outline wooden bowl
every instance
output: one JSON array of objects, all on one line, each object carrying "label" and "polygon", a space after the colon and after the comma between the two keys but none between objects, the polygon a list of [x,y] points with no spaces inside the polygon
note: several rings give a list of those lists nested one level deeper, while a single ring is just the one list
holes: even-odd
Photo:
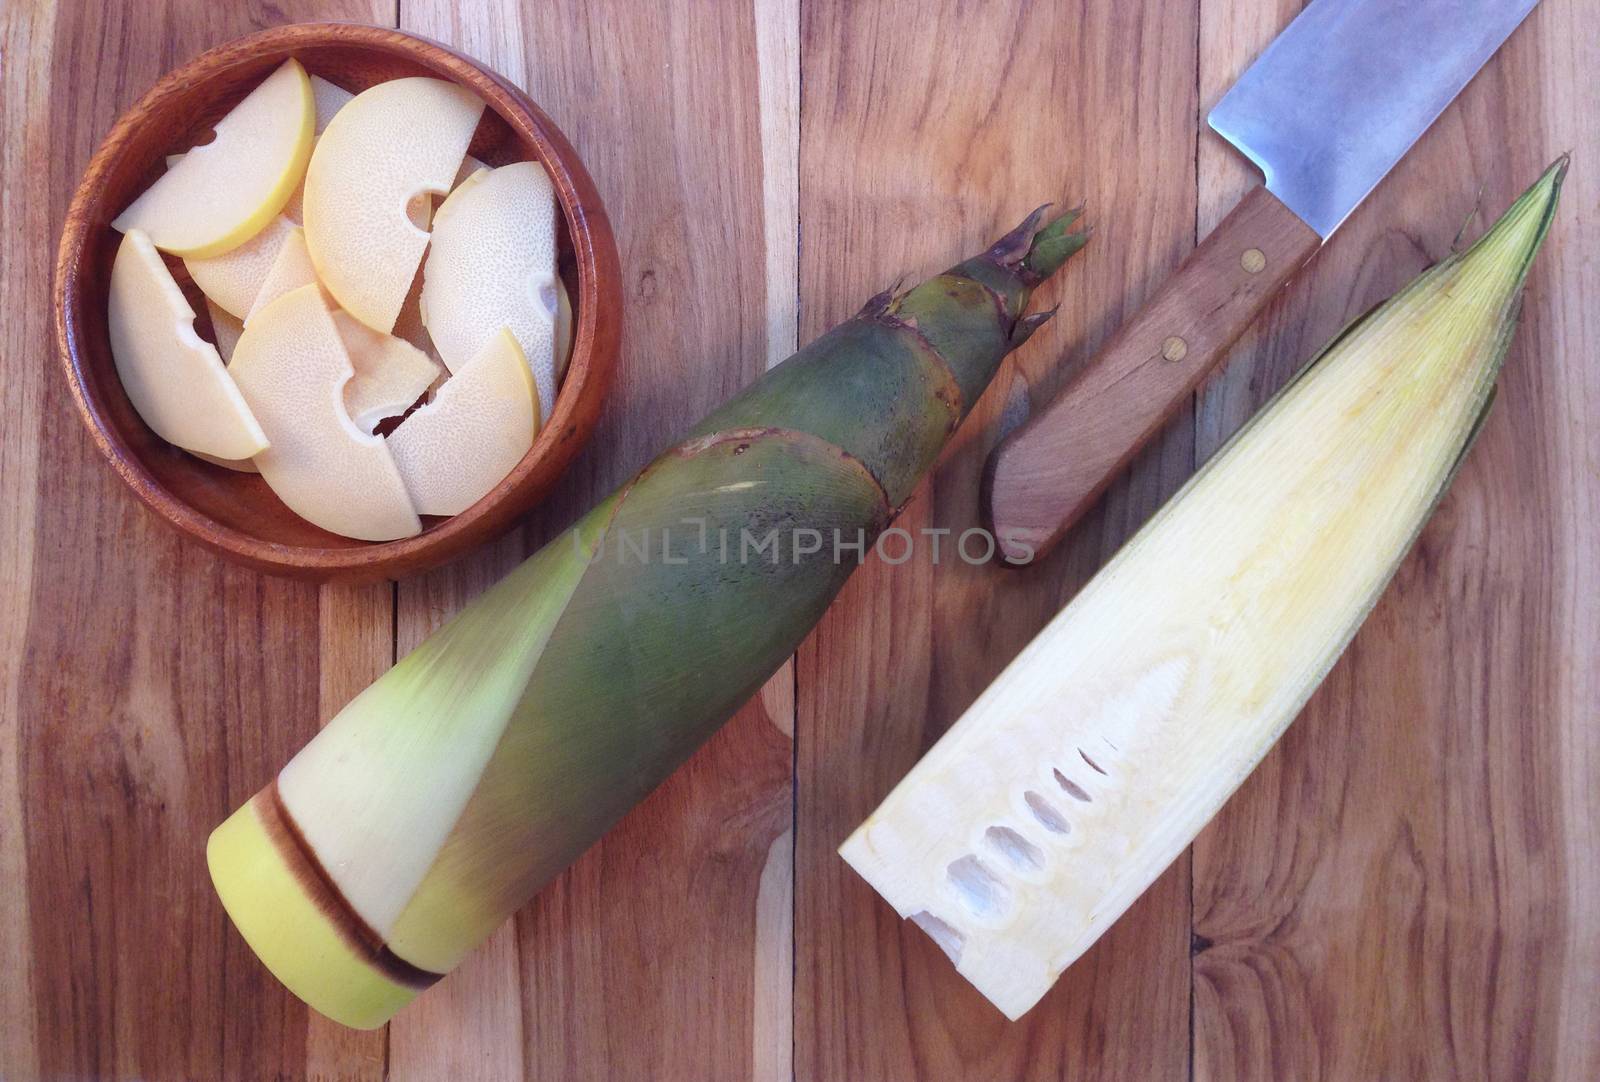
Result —
[{"label": "wooden bowl", "polygon": [[[164,77],[116,123],[91,161],[70,205],[58,251],[54,290],[57,345],[78,409],[97,446],[140,499],[176,529],[228,557],[264,571],[313,579],[361,580],[408,575],[437,565],[503,532],[545,494],[592,432],[615,366],[621,327],[620,271],[615,241],[597,191],[569,141],[524,93],[497,74],[444,46],[394,29],[346,24],[302,24],[259,32],[210,50]],[[257,83],[291,55],[309,71],[354,91],[391,78],[422,74],[451,80],[472,90],[488,103],[469,152],[492,165],[536,159],[548,170],[563,211],[560,270],[573,302],[574,334],[569,365],[550,417],[519,464],[496,488],[470,508],[450,518],[426,518],[420,535],[391,542],[364,542],[333,535],[294,515],[258,477],[203,462],[158,438],[135,413],[118,379],[106,332],[109,272],[120,237],[108,223],[162,172],[164,155],[189,148]]]}]

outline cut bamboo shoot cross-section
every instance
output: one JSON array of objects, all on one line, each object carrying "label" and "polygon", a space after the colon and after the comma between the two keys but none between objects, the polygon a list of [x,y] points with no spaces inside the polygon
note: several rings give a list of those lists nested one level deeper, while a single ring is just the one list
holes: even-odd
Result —
[{"label": "cut bamboo shoot cross-section", "polygon": [[1487,409],[1528,267],[1548,228],[1565,162],[1556,164],[1471,250],[1441,263],[1343,335],[1208,463],[1039,635],[845,843],[840,853],[894,908],[926,929],[979,990],[1012,1019],[1026,1012],[1195,837],[1298,713],[1363,621],[1439,499]]}]

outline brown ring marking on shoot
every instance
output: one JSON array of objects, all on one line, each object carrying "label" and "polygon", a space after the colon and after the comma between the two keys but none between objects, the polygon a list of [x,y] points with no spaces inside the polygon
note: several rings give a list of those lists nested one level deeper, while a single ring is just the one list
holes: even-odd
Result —
[{"label": "brown ring marking on shoot", "polygon": [[443,978],[442,974],[423,969],[398,956],[386,943],[381,935],[356,912],[322,864],[283,804],[276,778],[253,802],[264,831],[307,896],[351,949],[393,983],[420,990],[425,989]]}]

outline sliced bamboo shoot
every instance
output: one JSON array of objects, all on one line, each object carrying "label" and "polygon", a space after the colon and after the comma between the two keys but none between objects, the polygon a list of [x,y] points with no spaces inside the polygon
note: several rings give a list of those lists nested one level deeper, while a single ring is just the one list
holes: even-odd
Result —
[{"label": "sliced bamboo shoot", "polygon": [[297,228],[291,219],[280,213],[246,242],[221,255],[206,259],[190,258],[184,260],[184,264],[195,284],[207,298],[228,313],[242,320],[247,317],[287,239]]},{"label": "sliced bamboo shoot", "polygon": [[[412,197],[407,203],[406,210],[408,219],[417,229],[426,231],[430,228],[433,209],[433,199],[431,195],[423,194]],[[303,208],[304,188],[303,182],[291,196],[281,215],[296,225],[304,225],[304,212]]]},{"label": "sliced bamboo shoot", "polygon": [[[205,301],[212,328],[213,338],[218,353],[225,366],[230,361],[237,342],[243,331],[243,322],[220,308],[216,302],[207,297]],[[212,463],[237,472],[250,473],[260,473],[251,459],[226,459],[198,451],[189,451],[195,456]]]},{"label": "sliced bamboo shoot", "polygon": [[573,329],[572,324],[573,316],[569,292],[563,281],[558,276],[554,282],[558,300],[555,331],[554,358],[555,379],[558,384],[563,376],[571,355]]},{"label": "sliced bamboo shoot", "polygon": [[314,103],[314,135],[320,136],[327,128],[336,113],[355,96],[353,93],[319,76],[311,74],[309,80]]},{"label": "sliced bamboo shoot", "polygon": [[345,403],[354,423],[365,432],[372,432],[382,420],[400,415],[413,405],[444,372],[443,367],[404,339],[372,330],[341,309],[331,313],[336,328],[349,356],[354,374],[344,391]]},{"label": "sliced bamboo shoot", "polygon": [[526,357],[540,394],[541,421],[548,418],[557,394],[555,343],[559,298],[556,288],[556,201],[549,175],[537,162],[522,162],[470,174],[439,207],[425,265],[421,315],[446,367],[455,373],[471,362],[503,327],[510,327]]},{"label": "sliced bamboo shoot", "polygon": [[[306,285],[319,284],[304,238],[302,227],[290,226],[267,273],[262,280],[253,302],[244,319],[247,326],[255,316],[285,294]],[[324,300],[328,300],[324,290]]]},{"label": "sliced bamboo shoot", "polygon": [[243,331],[243,321],[220,308],[214,301],[207,297],[206,304],[208,314],[211,320],[214,341],[219,354],[225,365],[231,360],[233,352]]},{"label": "sliced bamboo shoot", "polygon": [[499,484],[529,450],[538,429],[538,395],[522,351],[509,330],[503,328],[468,366],[444,382],[433,401],[407,417],[387,439],[391,452],[418,514],[453,515],[466,510]]},{"label": "sliced bamboo shoot", "polygon": [[220,255],[247,241],[280,212],[306,170],[315,119],[314,95],[305,70],[292,58],[279,67],[216,124],[214,140],[187,152],[111,223],[119,231],[144,230],[158,248],[181,256],[207,258]]},{"label": "sliced bamboo shoot", "polygon": [[267,436],[225,368],[215,347],[199,337],[192,324],[196,315],[149,238],[140,229],[131,229],[123,238],[114,258],[108,293],[108,330],[113,360],[122,385],[136,411],[158,436],[179,447],[231,459],[248,458],[267,447]]},{"label": "sliced bamboo shoot", "polygon": [[1012,1019],[1024,1014],[1182,851],[1279,737],[1344,650],[1434,508],[1484,414],[1515,320],[1522,284],[1554,211],[1565,162],[1551,168],[1470,251],[1445,260],[1343,335],[1214,457],[1038,636],[844,844],[840,853],[897,910],[930,931],[967,979]]},{"label": "sliced bamboo shoot", "polygon": [[430,237],[408,219],[408,203],[415,197],[450,190],[485,104],[466,88],[439,79],[412,77],[382,82],[356,96],[336,113],[313,152],[305,178],[303,209],[307,241],[320,279],[343,308],[375,330],[390,332]]},{"label": "sliced bamboo shoot", "polygon": [[344,536],[375,541],[413,536],[422,530],[384,440],[357,429],[345,408],[341,391],[352,374],[351,362],[316,285],[308,285],[289,292],[255,314],[240,338],[229,370],[272,444],[253,458],[265,481],[292,511],[316,525]]}]

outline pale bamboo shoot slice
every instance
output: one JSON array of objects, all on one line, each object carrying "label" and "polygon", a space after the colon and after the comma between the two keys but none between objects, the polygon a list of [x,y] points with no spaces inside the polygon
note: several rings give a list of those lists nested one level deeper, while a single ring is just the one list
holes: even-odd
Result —
[{"label": "pale bamboo shoot slice", "polygon": [[[407,203],[406,211],[408,219],[417,229],[425,231],[430,228],[433,209],[433,203],[431,195],[423,194],[411,198]],[[304,225],[303,199],[304,195],[304,183],[293,193],[281,216],[298,225]]]},{"label": "pale bamboo shoot slice", "polygon": [[[316,75],[310,75],[310,82],[314,103],[313,154],[316,139],[320,137],[340,108],[354,97],[353,93]],[[297,225],[303,225],[304,172],[300,180],[281,214]],[[418,227],[426,228],[425,222]]]},{"label": "pale bamboo shoot slice", "polygon": [[443,367],[405,340],[373,330],[342,310],[335,310],[331,315],[350,359],[354,373],[344,392],[346,406],[355,424],[365,432],[372,432],[381,421],[403,413],[420,398],[443,372]]},{"label": "pale bamboo shoot slice", "polygon": [[573,332],[573,315],[569,293],[563,281],[557,276],[555,283],[558,299],[555,334],[554,355],[555,376],[558,383],[564,374],[571,355]]},{"label": "pale bamboo shoot slice", "polygon": [[[230,361],[238,339],[243,334],[243,322],[222,309],[207,296],[205,303],[211,323],[215,347],[225,366]],[[191,451],[196,457],[231,470],[246,473],[260,473],[251,459],[225,459],[203,452]]]},{"label": "pale bamboo shoot slice", "polygon": [[[319,284],[305,241],[303,228],[291,225],[268,272],[263,279],[252,304],[244,318],[247,326],[257,313],[285,294],[306,285]],[[324,292],[325,303],[331,301]]]},{"label": "pale bamboo shoot slice", "polygon": [[318,142],[305,178],[304,216],[309,248],[320,278],[340,306],[375,330],[390,332],[430,237],[408,219],[408,203],[416,196],[447,191],[453,183],[484,106],[470,90],[439,79],[412,77],[383,82],[361,93],[339,110]]},{"label": "pale bamboo shoot slice", "polygon": [[157,435],[178,447],[230,459],[248,458],[266,447],[268,438],[225,368],[216,347],[200,338],[194,327],[195,313],[144,231],[133,229],[124,235],[114,260],[108,293],[108,329],[112,354],[119,379],[135,410]]},{"label": "pale bamboo shoot slice", "polygon": [[313,73],[309,78],[314,104],[314,135],[320,136],[327,128],[338,111],[353,98],[355,94]]},{"label": "pale bamboo shoot slice", "polygon": [[212,257],[226,252],[250,239],[281,211],[306,169],[314,125],[314,100],[308,77],[299,63],[291,58],[265,79],[215,126],[215,139],[189,151],[111,223],[119,230],[143,229],[158,248],[186,257]]},{"label": "pale bamboo shoot slice", "polygon": [[195,284],[207,298],[228,313],[242,320],[248,316],[289,235],[296,230],[295,223],[281,213],[245,243],[221,255],[205,259],[186,258],[184,264]]},{"label": "pale bamboo shoot slice", "polygon": [[213,300],[207,297],[205,302],[212,326],[214,342],[220,356],[225,365],[230,362],[238,340],[243,332],[243,321],[224,310]]},{"label": "pale bamboo shoot slice", "polygon": [[502,327],[509,327],[527,358],[539,393],[542,420],[547,419],[556,397],[555,332],[559,303],[556,285],[556,200],[549,176],[539,163],[521,162],[472,174],[442,203],[435,217],[432,245],[425,264],[421,316],[444,364],[454,373],[473,360]]},{"label": "pale bamboo shoot slice", "polygon": [[538,428],[538,397],[525,357],[511,333],[503,328],[470,364],[444,382],[433,401],[406,418],[389,437],[389,446],[414,505],[420,514],[449,515],[461,513],[493,489],[528,452]]},{"label": "pale bamboo shoot slice", "polygon": [[415,535],[422,529],[383,439],[357,429],[343,405],[343,387],[353,374],[348,356],[317,286],[308,285],[289,292],[255,314],[244,330],[229,370],[273,444],[254,459],[265,481],[292,511],[316,525],[343,536],[378,541]]}]

